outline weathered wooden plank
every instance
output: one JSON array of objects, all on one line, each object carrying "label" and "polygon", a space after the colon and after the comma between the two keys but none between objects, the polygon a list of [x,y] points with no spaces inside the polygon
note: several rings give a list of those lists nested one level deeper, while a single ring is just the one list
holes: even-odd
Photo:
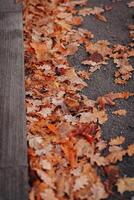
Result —
[{"label": "weathered wooden plank", "polygon": [[21,12],[0,12],[0,200],[27,200],[27,159],[26,136],[25,116],[24,95],[24,74],[23,53],[22,20],[22,16]]},{"label": "weathered wooden plank", "polygon": [[21,11],[22,9],[22,4],[20,3],[16,3],[16,0],[0,0],[0,12],[16,11]]},{"label": "weathered wooden plank", "polygon": [[27,193],[26,194],[27,188],[27,183],[26,185],[27,179],[26,168],[22,167],[6,168],[6,167],[4,168],[0,168],[0,200],[28,200]]}]

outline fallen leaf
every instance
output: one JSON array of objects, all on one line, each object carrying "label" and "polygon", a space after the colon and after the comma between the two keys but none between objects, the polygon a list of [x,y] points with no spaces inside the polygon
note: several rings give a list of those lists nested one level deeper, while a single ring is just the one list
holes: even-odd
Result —
[{"label": "fallen leaf", "polygon": [[95,184],[92,185],[91,190],[93,194],[92,198],[93,196],[93,199],[97,200],[106,199],[108,196],[107,192],[106,192],[103,184],[98,180]]},{"label": "fallen leaf", "polygon": [[134,144],[131,144],[128,146],[127,153],[129,156],[133,156],[134,154]]},{"label": "fallen leaf", "polygon": [[120,146],[119,146],[114,145],[110,146],[108,150],[110,150],[108,151],[112,153],[113,152],[114,153],[115,152],[119,153],[118,152],[123,150],[124,149]]},{"label": "fallen leaf", "polygon": [[114,59],[114,63],[116,63],[116,67],[119,69],[115,72],[115,83],[121,84],[125,84],[131,77],[132,75],[132,71],[134,70],[132,66],[129,62],[127,58],[122,58],[124,59]]},{"label": "fallen leaf", "polygon": [[128,112],[124,109],[120,109],[120,110],[113,111],[112,114],[121,116],[125,116],[127,113]]},{"label": "fallen leaf", "polygon": [[126,177],[118,179],[116,185],[119,193],[120,192],[122,194],[126,191],[134,191],[134,178]]},{"label": "fallen leaf", "polygon": [[29,194],[29,200],[35,200],[35,189],[33,187]]},{"label": "fallen leaf", "polygon": [[96,54],[96,52],[99,56],[100,57],[104,59],[102,60],[108,59],[108,57],[112,52],[111,48],[109,47],[110,43],[106,40],[100,40],[96,42],[92,42],[90,41],[86,43],[86,50],[89,54],[93,55],[91,54]]},{"label": "fallen leaf", "polygon": [[122,161],[124,156],[125,156],[127,152],[125,151],[127,150],[118,150],[120,151],[115,151],[109,154],[105,157],[108,163],[116,163],[118,161]]},{"label": "fallen leaf", "polygon": [[73,143],[72,145],[71,141],[66,141],[65,143],[61,144],[61,148],[65,155],[65,156],[69,162],[72,168],[77,166],[75,165],[77,164],[76,161],[76,152],[74,148],[73,147]]},{"label": "fallen leaf", "polygon": [[95,154],[94,154],[90,156],[91,162],[93,165],[95,163],[99,166],[104,166],[108,164],[107,159],[104,157],[99,154],[101,153],[97,153]]},{"label": "fallen leaf", "polygon": [[46,170],[51,170],[52,166],[51,167],[51,163],[46,160],[42,159],[41,161],[40,159],[40,163],[43,169]]},{"label": "fallen leaf", "polygon": [[28,138],[29,145],[30,147],[35,149],[36,150],[40,148],[43,142],[43,140],[41,136],[35,136],[29,135]]},{"label": "fallen leaf", "polygon": [[80,122],[83,123],[97,122],[97,121],[101,124],[105,123],[108,119],[108,117],[105,111],[103,110],[98,110],[95,108],[94,108],[92,113],[90,112],[86,112],[80,113]]},{"label": "fallen leaf", "polygon": [[43,200],[47,200],[45,199],[52,200],[58,200],[58,198],[56,198],[54,191],[50,188],[46,189],[45,190],[45,191],[41,193],[41,196]]},{"label": "fallen leaf", "polygon": [[73,189],[74,192],[83,188],[87,185],[88,185],[88,177],[85,175],[81,175],[80,177],[76,178],[75,183]]},{"label": "fallen leaf", "polygon": [[53,124],[47,124],[48,129],[52,132],[56,134],[57,132],[57,127]]},{"label": "fallen leaf", "polygon": [[110,166],[105,166],[104,169],[105,172],[107,177],[108,177],[108,180],[111,185],[115,184],[116,183],[118,178],[119,178],[119,167],[114,165],[108,165]]},{"label": "fallen leaf", "polygon": [[129,8],[134,7],[134,1],[132,1],[128,3],[128,7],[131,7]]},{"label": "fallen leaf", "polygon": [[101,97],[98,97],[97,100],[98,104],[100,108],[104,109],[105,105],[107,105],[114,106],[115,104],[114,100],[117,99],[127,99],[132,96],[134,95],[134,93],[128,92],[121,92],[115,93],[111,92],[111,93],[105,95]]},{"label": "fallen leaf", "polygon": [[125,137],[121,136],[117,136],[116,138],[112,138],[109,143],[109,145],[113,146],[114,145],[120,145],[124,143],[125,141]]},{"label": "fallen leaf", "polygon": [[101,14],[105,12],[106,11],[102,8],[98,7],[93,7],[95,8],[84,8],[79,11],[79,15],[85,16],[88,15],[95,15],[97,18],[98,19],[105,22],[107,21],[106,17]]},{"label": "fallen leaf", "polygon": [[94,123],[86,124],[87,123],[83,124],[82,124],[77,127],[69,133],[69,137],[82,136],[90,143],[92,143],[94,140],[94,135],[98,132],[99,128],[98,130],[98,125]]},{"label": "fallen leaf", "polygon": [[46,44],[37,42],[34,42],[30,44],[33,49],[35,50],[36,56],[38,61],[43,61],[45,59],[45,55],[48,49],[47,48]]},{"label": "fallen leaf", "polygon": [[92,151],[94,151],[93,147],[89,145],[90,144],[86,141],[88,140],[83,139],[79,139],[75,146],[76,150],[76,154],[78,157],[82,157],[85,156],[89,157]]},{"label": "fallen leaf", "polygon": [[53,188],[54,187],[52,178],[45,172],[42,170],[37,169],[36,171],[41,180],[49,186]]}]

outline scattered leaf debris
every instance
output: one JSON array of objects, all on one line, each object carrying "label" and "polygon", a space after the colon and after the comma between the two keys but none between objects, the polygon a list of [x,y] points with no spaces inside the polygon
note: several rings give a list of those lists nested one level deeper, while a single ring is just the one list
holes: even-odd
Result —
[{"label": "scattered leaf debris", "polygon": [[[111,137],[110,141],[104,141],[102,133],[102,125],[106,123],[109,119],[109,115],[107,111],[107,106],[115,106],[118,99],[124,99],[133,98],[134,93],[128,91],[114,92],[110,92],[99,97],[95,100],[90,99],[81,93],[81,90],[87,86],[85,79],[90,79],[93,74],[102,67],[107,65],[109,60],[112,59],[115,65],[115,83],[125,85],[132,77],[133,68],[130,62],[130,58],[134,56],[134,24],[129,25],[129,29],[131,41],[128,46],[118,44],[114,45],[106,40],[93,41],[94,35],[89,31],[80,27],[86,15],[93,15],[99,20],[107,23],[107,19],[104,12],[112,10],[112,5],[101,7],[87,7],[87,0],[47,0],[43,1],[37,0],[23,0],[24,35],[25,59],[25,77],[26,99],[27,123],[27,133],[30,189],[29,194],[29,200],[73,200],[77,199],[94,200],[108,199],[113,192],[114,186],[117,186],[117,191],[122,194],[126,191],[134,191],[134,178],[122,177],[117,163],[123,161],[124,157],[134,155],[134,144],[130,144],[124,149],[125,137],[117,135],[116,139]],[[84,45],[88,57],[82,61],[83,65],[87,66],[87,70],[76,71],[74,67],[69,65],[68,56],[73,55],[78,51],[80,45]],[[113,111],[114,115],[125,116],[127,113],[125,109]],[[128,7],[134,7],[134,1],[128,2]],[[105,181],[101,178],[104,174],[107,176]],[[101,169],[100,175],[97,169]]]}]

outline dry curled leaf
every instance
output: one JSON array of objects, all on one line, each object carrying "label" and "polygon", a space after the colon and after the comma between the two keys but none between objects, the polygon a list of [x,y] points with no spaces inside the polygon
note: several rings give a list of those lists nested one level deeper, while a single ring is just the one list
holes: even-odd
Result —
[{"label": "dry curled leaf", "polygon": [[134,1],[132,1],[128,3],[128,7],[131,7],[129,8],[134,7]]},{"label": "dry curled leaf", "polygon": [[45,191],[41,193],[42,200],[47,200],[45,199],[54,200],[58,200],[58,198],[56,198],[54,191],[52,189],[48,188],[49,189],[45,189]]},{"label": "dry curled leaf", "polygon": [[95,8],[84,8],[79,11],[79,15],[85,16],[88,15],[95,15],[97,19],[98,19],[105,22],[107,21],[106,17],[101,14],[105,12],[106,11],[102,8],[98,7],[93,7]]},{"label": "dry curled leaf", "polygon": [[51,170],[52,166],[51,168],[51,163],[46,160],[42,159],[40,162],[41,165],[44,170]]},{"label": "dry curled leaf", "polygon": [[116,184],[118,192],[120,192],[122,194],[126,191],[134,191],[134,178],[126,177],[118,179]]},{"label": "dry curled leaf", "polygon": [[65,156],[69,162],[72,168],[77,166],[75,165],[77,164],[76,161],[76,152],[71,141],[65,141],[65,142],[61,144],[61,148],[65,155]]},{"label": "dry curled leaf", "polygon": [[111,153],[106,156],[106,159],[108,163],[116,163],[118,161],[122,161],[124,156],[125,156],[127,152],[125,151],[127,150],[117,150],[119,151],[115,151]]},{"label": "dry curled leaf", "polygon": [[106,199],[108,196],[107,192],[106,192],[103,184],[99,181],[97,181],[94,185],[93,183],[91,190],[93,194],[93,196],[92,196],[94,200],[97,200]]},{"label": "dry curled leaf", "polygon": [[99,154],[101,153],[97,153],[95,154],[94,154],[90,156],[91,162],[93,165],[95,163],[99,166],[104,166],[108,164],[107,159],[104,157]]},{"label": "dry curled leaf", "polygon": [[102,111],[95,109],[97,108],[94,108],[92,113],[90,112],[84,112],[79,115],[81,115],[80,118],[80,122],[83,123],[97,122],[97,121],[101,124],[105,123],[108,119],[108,117],[105,111],[104,110],[100,110]]},{"label": "dry curled leaf", "polygon": [[124,109],[120,109],[120,110],[113,111],[112,114],[121,116],[125,116],[127,113],[128,112]]},{"label": "dry curled leaf", "polygon": [[131,144],[128,146],[127,153],[129,156],[133,156],[134,154],[134,144]]},{"label": "dry curled leaf", "polygon": [[83,136],[88,142],[92,144],[94,140],[94,135],[98,132],[99,128],[98,130],[98,125],[93,122],[91,123],[80,124],[77,128],[76,126],[76,129],[74,129],[69,133],[69,137]]},{"label": "dry curled leaf", "polygon": [[125,141],[125,137],[121,136],[117,136],[116,138],[112,138],[109,143],[109,145],[113,146],[114,145],[120,145],[124,143]]},{"label": "dry curled leaf", "polygon": [[92,149],[93,151],[93,147],[90,146],[88,142],[84,139],[79,139],[75,146],[76,150],[76,153],[78,157],[86,156],[89,157],[89,154],[90,156]]},{"label": "dry curled leaf", "polygon": [[108,177],[108,179],[109,183],[113,185],[114,184],[116,183],[118,178],[119,178],[119,167],[114,165],[108,165],[110,166],[105,166],[104,169],[105,172],[107,177]]},{"label": "dry curled leaf", "polygon": [[124,84],[131,78],[132,74],[133,69],[134,70],[132,66],[129,62],[127,58],[122,58],[124,59],[114,59],[114,63],[116,63],[116,67],[118,68],[116,72],[115,73],[115,83],[122,84]]},{"label": "dry curled leaf", "polygon": [[98,97],[97,100],[98,104],[100,108],[104,109],[105,105],[107,105],[114,106],[115,104],[114,100],[119,99],[128,99],[130,97],[134,95],[134,93],[128,92],[121,92],[115,93],[111,92],[111,93],[105,95],[101,97]]},{"label": "dry curled leaf", "polygon": [[46,44],[42,43],[34,42],[30,44],[33,49],[35,50],[36,56],[38,61],[43,61],[45,57],[45,55],[47,51],[47,49]]},{"label": "dry curled leaf", "polygon": [[88,185],[88,177],[85,175],[81,175],[80,177],[76,178],[75,183],[73,189],[74,192],[83,188],[87,185]]}]

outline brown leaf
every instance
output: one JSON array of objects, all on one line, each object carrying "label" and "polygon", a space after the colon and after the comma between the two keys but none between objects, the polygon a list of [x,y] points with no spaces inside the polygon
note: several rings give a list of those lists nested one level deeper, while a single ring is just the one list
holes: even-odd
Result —
[{"label": "brown leaf", "polygon": [[97,122],[97,120],[100,124],[104,124],[108,119],[108,117],[105,111],[104,110],[100,110],[102,111],[96,109],[95,107],[93,110],[93,112],[86,112],[80,113],[81,117],[80,115],[80,122],[83,123]]},{"label": "brown leaf", "polygon": [[128,92],[121,92],[115,93],[111,92],[111,93],[105,95],[101,97],[98,97],[97,100],[98,104],[100,108],[104,109],[105,105],[107,105],[114,106],[115,104],[114,100],[117,99],[127,99],[132,96],[134,95],[134,93]]},{"label": "brown leaf", "polygon": [[47,51],[48,50],[46,44],[37,42],[33,42],[29,44],[31,45],[31,47],[35,50],[36,56],[38,61],[43,61],[45,58],[45,54]]},{"label": "brown leaf", "polygon": [[108,163],[116,163],[118,161],[122,161],[123,158],[126,154],[127,153],[126,150],[118,150],[120,151],[115,151],[111,153],[106,156],[106,159]]},{"label": "brown leaf", "polygon": [[110,183],[111,184],[115,184],[116,182],[119,177],[119,168],[117,166],[111,165],[109,166],[104,167],[104,170],[107,176]]},{"label": "brown leaf", "polygon": [[81,175],[80,177],[76,178],[75,183],[73,189],[74,192],[83,188],[87,185],[88,185],[88,177],[85,175]]},{"label": "brown leaf", "polygon": [[105,199],[108,197],[107,191],[106,193],[105,188],[103,184],[98,180],[97,182],[92,185],[91,190],[93,194],[93,196],[92,196],[94,200],[98,200]]},{"label": "brown leaf", "polygon": [[76,159],[76,152],[73,146],[72,142],[67,140],[66,142],[61,144],[61,148],[65,155],[65,156],[69,162],[72,168],[75,167],[76,167],[77,164]]},{"label": "brown leaf", "polygon": [[41,194],[42,199],[46,200],[44,199],[54,200],[58,200],[58,197],[57,199],[54,192],[51,188],[47,188],[46,190],[45,188],[45,191],[41,193]]},{"label": "brown leaf", "polygon": [[101,55],[103,58],[103,60],[108,59],[108,57],[112,52],[111,48],[109,47],[110,43],[106,40],[100,40],[96,42],[90,42],[92,41],[86,42],[86,51],[91,54],[97,53]]},{"label": "brown leaf", "polygon": [[94,123],[87,124],[85,123],[86,124],[81,124],[69,133],[69,137],[74,137],[78,135],[78,136],[82,136],[86,138],[89,143],[92,143],[94,140],[94,135],[98,132],[99,128],[98,130],[98,125]]},{"label": "brown leaf", "polygon": [[117,110],[112,112],[113,114],[121,116],[125,116],[127,113],[128,112],[124,109],[119,109],[121,110]]},{"label": "brown leaf", "polygon": [[130,144],[128,147],[127,152],[129,156],[133,156],[134,154],[134,144]]},{"label": "brown leaf", "polygon": [[118,191],[119,192],[122,194],[126,191],[134,191],[134,178],[125,177],[123,178],[118,179],[117,183],[116,184]]},{"label": "brown leaf", "polygon": [[90,54],[92,55],[88,58],[94,62],[98,63],[99,62],[103,60],[103,59],[102,55],[97,52],[92,53],[94,54]]},{"label": "brown leaf", "polygon": [[91,162],[93,165],[95,163],[99,166],[104,166],[108,164],[107,159],[104,157],[99,154],[101,153],[97,153],[95,154],[94,154],[90,156]]},{"label": "brown leaf", "polygon": [[98,19],[105,22],[107,21],[106,17],[101,14],[105,12],[106,11],[102,8],[98,7],[93,7],[95,8],[84,8],[79,11],[79,15],[85,16],[88,15],[95,15],[97,19]]},{"label": "brown leaf", "polygon": [[109,143],[109,145],[113,146],[114,145],[120,145],[124,143],[125,141],[125,137],[121,136],[117,136],[116,138],[112,138]]},{"label": "brown leaf", "polygon": [[115,73],[115,82],[119,84],[124,84],[130,79],[132,75],[132,71],[134,70],[131,64],[129,64],[129,62],[127,58],[122,58],[124,59],[114,59],[114,63],[116,63],[116,67],[118,68],[116,72]]},{"label": "brown leaf", "polygon": [[132,1],[128,3],[128,7],[131,7],[129,8],[134,7],[134,1]]}]

